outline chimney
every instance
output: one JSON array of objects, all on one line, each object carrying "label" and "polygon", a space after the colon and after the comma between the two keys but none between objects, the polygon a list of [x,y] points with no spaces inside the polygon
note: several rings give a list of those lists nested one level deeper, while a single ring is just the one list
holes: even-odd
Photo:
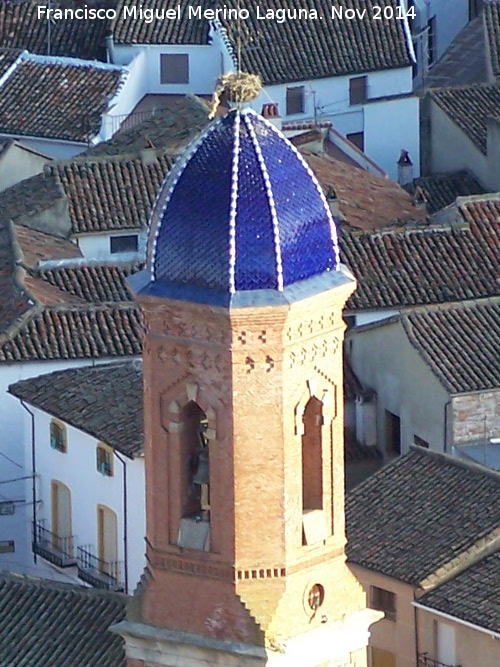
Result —
[{"label": "chimney", "polygon": [[402,186],[413,182],[413,163],[408,153],[409,152],[402,148],[400,157],[397,163],[398,167],[398,183]]},{"label": "chimney", "polygon": [[262,107],[261,115],[273,124],[277,129],[282,130],[282,119],[279,113],[278,103],[266,103]]}]

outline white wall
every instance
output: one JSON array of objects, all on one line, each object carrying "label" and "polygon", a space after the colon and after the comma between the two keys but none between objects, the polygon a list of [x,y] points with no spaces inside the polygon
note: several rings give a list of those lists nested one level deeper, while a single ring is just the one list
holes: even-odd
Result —
[{"label": "white wall", "polygon": [[[147,237],[146,231],[130,230],[118,231],[112,233],[92,234],[87,234],[76,237],[78,245],[85,259],[94,260],[133,261],[141,258],[145,258]],[[110,237],[133,235],[137,233],[139,236],[139,248],[137,253],[130,252],[124,253],[110,253]]]},{"label": "white wall", "polygon": [[47,157],[31,151],[24,149],[16,144],[12,144],[0,157],[0,191],[5,189],[19,182],[42,172],[44,165],[47,161]]},{"label": "white wall", "polygon": [[124,121],[148,91],[147,86],[147,82],[148,64],[145,52],[139,52],[128,66],[128,73],[124,82],[120,87],[116,95],[110,102],[108,110],[103,116],[100,131],[97,137],[94,138],[93,145],[110,139]]},{"label": "white wall", "polygon": [[479,149],[436,103],[430,100],[431,139],[431,167],[432,173],[441,173],[454,170],[468,169],[476,176],[481,183],[487,184],[489,179],[489,170],[487,157]]},{"label": "white wall", "polygon": [[[26,446],[31,451],[30,440],[31,434],[27,426],[27,414],[18,399],[7,393],[9,385],[21,380],[58,370],[109,362],[109,359],[84,359],[8,364],[0,364],[0,482],[6,482],[30,474],[31,464],[27,469],[25,465],[27,453]],[[8,500],[15,499],[23,502],[16,506],[16,514],[12,516],[0,516],[0,540],[14,540],[16,551],[12,554],[0,554],[0,569],[29,573],[33,565],[30,543],[32,538],[29,529],[32,514],[31,496],[25,497],[26,483],[22,481],[0,484],[0,500]]]},{"label": "white wall", "polygon": [[414,177],[418,177],[420,173],[420,139],[419,116],[419,98],[413,96],[392,100],[387,100],[365,104],[364,111],[365,152],[376,162],[386,170],[390,178],[397,181],[397,162],[403,149],[408,151],[414,166]]},{"label": "white wall", "polygon": [[386,436],[385,409],[401,418],[401,451],[406,454],[416,435],[428,442],[434,451],[442,452],[444,448],[444,432],[445,406],[448,400],[448,394],[410,343],[400,323],[396,322],[371,328],[364,331],[351,330],[348,339],[348,347],[352,368],[362,384],[373,389],[377,395],[377,436],[380,449],[385,450]]},{"label": "white wall", "polygon": [[[215,41],[210,45],[140,45],[130,46],[114,45],[114,62],[118,64],[128,64],[142,51],[146,59],[139,65],[142,67],[144,86],[148,93],[153,94],[212,94],[215,87],[215,83],[222,71],[222,56],[219,42]],[[160,84],[160,54],[187,54],[189,58],[189,84]]]},{"label": "white wall", "polygon": [[436,15],[436,37],[437,59],[441,57],[451,42],[467,23],[469,18],[469,0],[429,0],[429,18]]},{"label": "white wall", "polygon": [[[96,449],[98,440],[67,424],[67,453],[62,453],[50,447],[50,429],[51,415],[30,406],[35,415],[36,469],[38,480],[38,491],[40,502],[37,506],[37,519],[44,519],[49,530],[51,521],[51,479],[63,482],[71,490],[72,518],[72,532],[75,537],[75,552],[77,546],[92,546],[97,556],[98,541],[97,506],[103,505],[113,510],[117,515],[118,533],[118,561],[125,561],[124,542],[124,490],[123,466],[115,455],[114,460],[114,474],[111,478],[103,475],[96,470]],[[145,565],[144,553],[145,517],[144,462],[142,457],[131,459],[119,453],[127,468],[127,504],[129,593],[133,591]],[[47,567],[43,559],[37,557],[40,572],[47,575]],[[28,443],[26,443],[26,469],[31,465]],[[58,568],[52,568],[55,577],[59,572]],[[72,575],[76,578],[76,569],[72,568]],[[71,574],[66,570],[63,578]]]},{"label": "white wall", "polygon": [[77,155],[88,149],[88,145],[85,143],[62,141],[22,136],[24,135],[12,135],[0,134],[0,138],[5,139],[18,139],[29,148],[42,153],[50,157],[58,159],[68,159]]},{"label": "white wall", "polygon": [[[263,104],[271,100],[277,103],[284,121],[300,122],[316,118],[321,121],[331,120],[338,131],[344,135],[364,131],[365,153],[394,179],[397,179],[397,162],[402,148],[408,150],[414,163],[415,176],[419,175],[419,158],[420,150],[419,127],[419,101],[417,97],[401,97],[391,100],[385,97],[408,94],[412,91],[412,82],[411,67],[368,73],[368,99],[384,97],[380,101],[369,101],[363,105],[349,106],[349,80],[353,77],[346,76],[298,82],[289,85],[269,86],[250,105],[260,113]],[[305,109],[303,114],[286,115],[286,88],[302,85],[305,87]]]}]

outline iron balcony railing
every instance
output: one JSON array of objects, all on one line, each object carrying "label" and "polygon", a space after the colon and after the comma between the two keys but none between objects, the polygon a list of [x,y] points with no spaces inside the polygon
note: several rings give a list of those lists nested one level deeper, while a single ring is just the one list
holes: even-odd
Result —
[{"label": "iron balcony railing", "polygon": [[418,654],[418,666],[421,667],[461,667],[461,665],[453,663],[453,665],[439,661],[429,657],[428,653]]},{"label": "iron balcony railing", "polygon": [[124,569],[122,561],[107,562],[95,556],[90,546],[78,547],[78,559],[77,557],[78,574],[79,578],[94,587],[115,591],[124,591],[122,575]]},{"label": "iron balcony railing", "polygon": [[48,530],[45,526],[44,519],[33,523],[33,537],[32,548],[33,552],[50,562],[60,567],[70,567],[76,565],[76,559],[74,555],[74,536],[70,536],[62,537]]}]

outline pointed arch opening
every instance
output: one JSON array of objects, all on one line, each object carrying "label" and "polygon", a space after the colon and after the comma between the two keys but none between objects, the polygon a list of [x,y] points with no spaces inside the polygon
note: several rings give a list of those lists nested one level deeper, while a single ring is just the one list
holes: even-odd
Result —
[{"label": "pointed arch opening", "polygon": [[313,395],[306,404],[303,415],[303,423],[304,431],[302,437],[302,495],[303,511],[323,509],[323,466],[322,443],[323,411],[323,403]]},{"label": "pointed arch opening", "polygon": [[210,477],[209,442],[207,437],[208,421],[206,413],[195,401],[191,401],[184,406],[181,412],[181,445],[180,449],[181,491],[181,520],[178,545],[203,550],[209,550],[210,504]]}]

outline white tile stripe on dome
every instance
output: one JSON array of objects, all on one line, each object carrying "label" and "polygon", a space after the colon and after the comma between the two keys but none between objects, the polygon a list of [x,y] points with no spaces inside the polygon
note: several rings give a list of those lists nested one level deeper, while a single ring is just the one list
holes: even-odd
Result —
[{"label": "white tile stripe on dome", "polygon": [[[183,155],[183,159],[179,159],[171,170],[164,185],[168,187],[168,193],[159,215],[152,246],[151,257],[151,279],[154,283],[156,279],[155,272],[155,262],[157,247],[157,243],[164,214],[177,184],[188,164],[197,151],[200,145],[214,130],[221,122],[222,118],[220,118],[210,126],[195,140],[188,147]],[[161,187],[152,210],[155,211],[157,203],[164,193],[164,187]]]},{"label": "white tile stripe on dome", "polygon": [[232,162],[231,187],[230,215],[229,218],[229,289],[232,294],[236,293],[235,276],[236,254],[236,228],[238,200],[238,175],[240,147],[240,128],[241,118],[240,113],[237,113],[235,118],[234,131],[233,157]]},{"label": "white tile stripe on dome", "polygon": [[266,189],[270,210],[273,227],[274,240],[276,253],[277,287],[279,291],[283,291],[284,287],[283,282],[283,272],[280,241],[279,230],[279,224],[271,182],[259,142],[249,117],[251,115],[261,118],[255,111],[249,109],[244,111],[244,120],[249,132],[263,177]]},{"label": "white tile stripe on dome", "polygon": [[336,270],[340,270],[340,253],[335,221],[332,215],[327,201],[322,188],[313,171],[300,152],[270,121],[258,115],[255,111],[251,110],[254,115],[259,116],[259,120],[264,123],[269,128],[282,140],[284,139],[295,154],[311,178],[320,196],[321,200],[324,205],[329,221],[330,227],[331,238],[335,254],[335,260]]}]

